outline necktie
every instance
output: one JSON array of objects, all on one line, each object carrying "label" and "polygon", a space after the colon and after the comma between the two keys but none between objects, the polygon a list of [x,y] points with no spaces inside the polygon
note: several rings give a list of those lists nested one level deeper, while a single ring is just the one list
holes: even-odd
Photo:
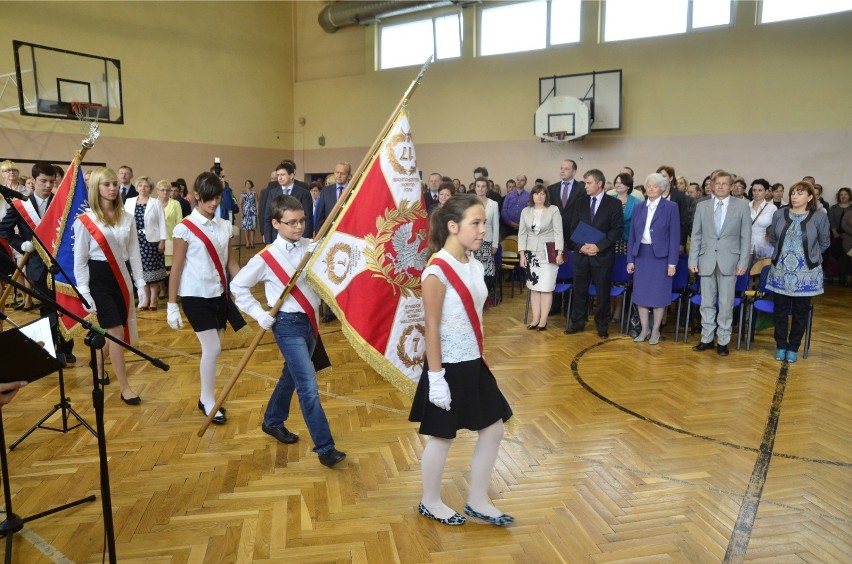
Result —
[{"label": "necktie", "polygon": [[566,182],[562,182],[562,188],[561,201],[563,210],[566,206],[568,197],[568,191],[567,184]]},{"label": "necktie", "polygon": [[44,199],[39,202],[38,207],[39,213],[39,217],[43,217],[45,214],[47,205],[47,201],[48,200]]},{"label": "necktie", "polygon": [[722,201],[718,201],[714,213],[714,223],[717,236],[720,235],[722,224],[722,213],[723,205]]},{"label": "necktie", "polygon": [[342,194],[344,188],[340,185],[338,185],[337,190],[337,199],[339,200]]},{"label": "necktie", "polygon": [[590,220],[593,221],[595,216],[597,198],[593,197],[591,200],[590,211]]},{"label": "necktie", "polygon": [[438,199],[437,193],[434,192],[432,193],[433,201],[437,201]]},{"label": "necktie", "polygon": [[127,188],[126,187],[122,187],[121,190],[121,196],[122,200],[126,199],[127,192]]},{"label": "necktie", "polygon": [[288,252],[292,250],[297,247],[298,247],[298,242],[289,242],[285,243],[285,248]]},{"label": "necktie", "polygon": [[289,188],[285,188],[283,189],[284,195],[290,195],[291,193],[291,189]]}]

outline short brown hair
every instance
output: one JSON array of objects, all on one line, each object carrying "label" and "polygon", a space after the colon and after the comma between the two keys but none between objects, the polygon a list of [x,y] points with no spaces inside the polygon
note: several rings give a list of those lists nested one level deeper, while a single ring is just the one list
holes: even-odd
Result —
[{"label": "short brown hair", "polygon": [[818,197],[814,185],[807,181],[799,181],[790,186],[788,196],[788,200],[795,191],[804,191],[812,197],[806,206],[806,211],[815,211],[817,208],[817,203]]}]

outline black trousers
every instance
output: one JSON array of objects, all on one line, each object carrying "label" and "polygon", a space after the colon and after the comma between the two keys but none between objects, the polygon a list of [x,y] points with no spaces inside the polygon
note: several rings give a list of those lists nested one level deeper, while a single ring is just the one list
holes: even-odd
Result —
[{"label": "black trousers", "polygon": [[574,256],[573,298],[572,309],[570,316],[572,326],[578,328],[583,327],[586,323],[589,300],[589,287],[592,282],[595,286],[598,298],[594,316],[597,329],[604,330],[608,328],[611,315],[610,298],[611,282],[614,260],[614,255],[611,254],[607,257],[591,257],[576,252]]},{"label": "black trousers", "polygon": [[[811,296],[789,296],[775,293],[773,297],[774,301],[774,332],[777,348],[797,353],[806,329],[811,305]],[[792,310],[791,321],[788,325],[788,317]]]}]

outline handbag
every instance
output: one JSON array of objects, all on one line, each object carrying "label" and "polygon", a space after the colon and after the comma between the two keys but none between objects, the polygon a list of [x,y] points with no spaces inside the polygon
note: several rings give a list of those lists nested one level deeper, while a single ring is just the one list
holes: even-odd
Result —
[{"label": "handbag", "polygon": [[556,264],[557,260],[557,251],[555,247],[555,242],[546,242],[545,245],[547,260],[548,263],[552,264]]}]

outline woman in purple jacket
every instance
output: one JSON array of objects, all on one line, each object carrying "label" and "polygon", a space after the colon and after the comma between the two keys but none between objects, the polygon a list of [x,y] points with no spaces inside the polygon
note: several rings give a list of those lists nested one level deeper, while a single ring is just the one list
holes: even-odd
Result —
[{"label": "woman in purple jacket", "polygon": [[[680,239],[680,216],[677,204],[661,196],[669,182],[660,174],[655,173],[648,176],[645,181],[646,201],[635,207],[629,233],[627,253],[627,270],[634,275],[633,284],[634,289],[633,300],[639,311],[642,332],[633,340],[638,343],[648,339],[650,344],[655,345],[660,342],[660,326],[665,308],[671,304],[672,279],[677,265]],[[649,329],[649,310],[653,308],[653,329]]]}]

